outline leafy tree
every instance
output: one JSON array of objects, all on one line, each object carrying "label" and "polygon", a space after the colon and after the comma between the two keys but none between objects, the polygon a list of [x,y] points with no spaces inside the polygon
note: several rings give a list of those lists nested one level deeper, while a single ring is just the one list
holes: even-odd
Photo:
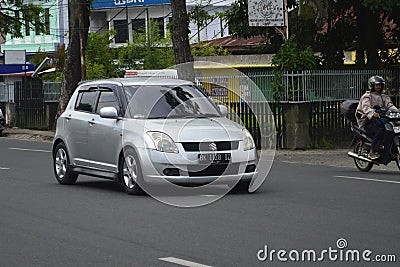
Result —
[{"label": "leafy tree", "polygon": [[14,38],[18,38],[23,37],[22,30],[27,23],[31,24],[41,32],[45,32],[45,24],[43,16],[41,16],[42,11],[43,13],[43,8],[37,5],[30,3],[23,3],[27,1],[19,0],[4,0],[0,2],[0,33],[5,36],[6,34],[10,34]]},{"label": "leafy tree", "polygon": [[297,1],[288,1],[290,6],[295,7],[298,3],[298,11],[299,15],[301,14],[303,9],[309,7],[313,9],[315,16],[315,24],[319,27],[323,26],[326,22],[328,20],[329,0],[301,0]]},{"label": "leafy tree", "polygon": [[303,70],[307,70],[314,69],[317,65],[317,60],[311,47],[308,47],[302,50],[296,42],[294,37],[292,36],[282,45],[280,50],[274,55],[272,59],[272,63],[274,66],[274,71],[273,93],[275,100],[280,100],[284,92],[283,75],[284,72],[298,72]]},{"label": "leafy tree", "polygon": [[86,50],[86,60],[87,78],[90,79],[116,77],[116,66],[113,61],[114,56],[110,47],[109,46],[112,42],[111,35],[115,34],[115,31],[107,31],[105,35],[101,35],[97,33],[89,33]]},{"label": "leafy tree", "polygon": [[193,56],[200,56],[198,57],[207,56],[219,56],[228,55],[230,54],[228,50],[225,49],[220,45],[216,43],[210,44],[205,44],[201,42],[194,46],[192,46],[192,52]]},{"label": "leafy tree", "polygon": [[[203,27],[210,21],[212,21],[215,17],[207,12],[203,3],[202,3],[195,5],[188,13],[189,20],[195,22],[197,27],[197,34],[198,42],[200,42],[201,41],[200,36],[200,32]],[[207,5],[211,1],[208,1]]]},{"label": "leafy tree", "polygon": [[[384,25],[389,21],[391,21],[399,28],[400,19],[398,15],[400,14],[400,2],[393,0],[380,1],[376,0],[364,0],[359,2],[354,0],[353,6],[356,18],[357,36],[358,34],[357,47],[357,55],[356,64],[360,66],[364,65],[368,67],[375,67],[379,66],[381,62],[379,54],[379,50],[385,50],[384,39],[385,41],[386,34],[397,34],[389,29],[384,29]],[[396,38],[400,37],[398,34]]]},{"label": "leafy tree", "polygon": [[34,64],[35,68],[39,66],[42,61],[47,57],[49,56],[47,52],[41,51],[39,48],[38,51],[34,54],[30,60],[30,63],[33,64]]},{"label": "leafy tree", "polygon": [[282,45],[280,50],[273,56],[272,60],[272,64],[279,70],[292,72],[304,70],[314,69],[317,64],[316,58],[313,51],[311,47],[307,47],[306,49],[300,49],[299,45],[295,42],[295,38],[291,37]]},{"label": "leafy tree", "polygon": [[343,51],[355,46],[355,40],[356,22],[354,18],[354,15],[351,11],[351,7],[350,3],[345,4],[344,1],[340,2],[335,2],[330,0],[329,5],[328,19],[326,25],[325,30],[318,33],[316,37],[316,43],[318,48],[321,53],[321,63],[324,68],[335,68],[337,69],[344,68],[343,61],[344,56]]},{"label": "leafy tree", "polygon": [[170,67],[174,65],[174,57],[170,35],[165,38],[160,36],[158,25],[156,21],[150,19],[148,33],[144,31],[133,32],[133,42],[124,47],[119,48],[118,53],[118,60],[120,63],[120,67],[134,69],[161,69]]},{"label": "leafy tree", "polygon": [[[383,1],[373,0],[329,0],[328,3],[329,8],[326,32],[323,33],[317,38],[321,45],[321,50],[324,60],[323,62],[326,67],[342,66],[343,55],[342,51],[349,47],[356,50],[356,66],[361,67],[374,68],[393,63],[393,53],[389,53],[387,44],[388,40],[393,42],[399,44],[400,35],[399,26],[400,2],[392,0]],[[388,27],[389,22],[396,27],[392,28]],[[335,46],[331,45],[335,42]]]},{"label": "leafy tree", "polygon": [[110,77],[107,73],[106,67],[102,64],[97,62],[87,62],[87,78],[90,79],[101,79],[110,78]]},{"label": "leafy tree", "polygon": [[[314,12],[312,8],[306,5],[301,8],[301,12],[296,12],[296,9],[292,12],[289,13],[289,32],[293,34],[292,36],[298,45],[300,49],[304,49],[311,46],[316,52],[318,48],[315,41],[318,33],[321,29],[315,22],[315,17]],[[301,7],[296,7],[299,9]]]}]

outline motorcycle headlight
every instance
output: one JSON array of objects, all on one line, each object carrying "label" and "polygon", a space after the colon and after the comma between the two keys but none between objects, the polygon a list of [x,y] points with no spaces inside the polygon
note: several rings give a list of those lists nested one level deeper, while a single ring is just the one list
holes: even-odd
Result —
[{"label": "motorcycle headlight", "polygon": [[247,129],[243,129],[242,131],[243,135],[244,149],[245,150],[249,150],[255,148],[255,144],[252,136],[248,130]]},{"label": "motorcycle headlight", "polygon": [[154,144],[156,150],[161,151],[159,152],[174,153],[179,153],[178,149],[171,137],[164,133],[160,132],[147,132],[147,133],[151,138]]}]

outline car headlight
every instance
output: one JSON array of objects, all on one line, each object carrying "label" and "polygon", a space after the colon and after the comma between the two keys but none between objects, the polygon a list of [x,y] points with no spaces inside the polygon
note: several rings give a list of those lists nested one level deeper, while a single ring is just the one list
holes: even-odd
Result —
[{"label": "car headlight", "polygon": [[172,153],[179,153],[178,149],[171,137],[164,133],[160,132],[147,132],[147,133],[151,138],[154,143],[155,147],[155,149],[161,152]]},{"label": "car headlight", "polygon": [[248,130],[246,129],[244,129],[242,130],[243,134],[244,150],[249,150],[255,148],[255,144],[252,136]]}]

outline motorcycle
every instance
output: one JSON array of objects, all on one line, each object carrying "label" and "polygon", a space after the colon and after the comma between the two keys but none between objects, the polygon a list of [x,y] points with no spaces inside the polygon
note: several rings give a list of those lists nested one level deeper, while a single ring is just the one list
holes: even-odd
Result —
[{"label": "motorcycle", "polygon": [[3,115],[1,108],[0,110],[0,136],[1,136],[3,131],[5,128],[5,119]]},{"label": "motorcycle", "polygon": [[[387,165],[390,161],[395,161],[398,168],[400,169],[400,112],[396,110],[382,110],[378,107],[374,107],[375,111],[380,114],[380,123],[383,123],[386,131],[392,132],[394,136],[390,149],[388,162],[383,161],[382,157],[374,160],[368,157],[371,148],[372,138],[367,133],[365,129],[358,126],[355,115],[356,109],[359,102],[355,100],[346,100],[342,105],[341,110],[342,114],[350,123],[351,130],[353,134],[353,138],[350,146],[353,147],[353,152],[348,152],[348,156],[354,159],[354,162],[358,170],[365,172],[370,171],[373,166],[383,164]],[[381,151],[385,148],[381,145]]]}]

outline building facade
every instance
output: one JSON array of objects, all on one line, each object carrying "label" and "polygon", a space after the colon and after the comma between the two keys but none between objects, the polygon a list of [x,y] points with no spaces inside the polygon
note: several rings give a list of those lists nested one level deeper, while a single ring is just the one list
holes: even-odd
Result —
[{"label": "building facade", "polygon": [[[92,6],[90,28],[90,32],[96,32],[103,33],[107,30],[114,30],[118,33],[114,37],[112,46],[117,47],[133,41],[133,31],[139,32],[147,29],[149,24],[149,20],[153,20],[157,21],[160,31],[161,36],[165,36],[167,32],[167,26],[172,16],[170,0],[95,0]],[[198,42],[198,33],[199,31],[201,41],[228,36],[227,24],[216,16],[213,21],[209,21],[208,25],[202,28],[198,31],[197,26],[193,21],[189,24],[190,33],[190,43]],[[204,9],[211,15],[228,10],[232,1],[220,1],[212,0]],[[187,1],[187,10],[189,10],[200,2],[196,0],[190,1]]]},{"label": "building facade", "polygon": [[23,38],[13,38],[9,35],[6,36],[5,41],[1,46],[1,51],[10,50],[25,50],[28,54],[37,52],[38,51],[51,53],[56,51],[58,46],[64,44],[68,44],[68,0],[34,0],[29,2],[44,8],[44,12],[41,19],[45,22],[46,32],[41,34],[31,23],[25,22],[23,29]]}]

